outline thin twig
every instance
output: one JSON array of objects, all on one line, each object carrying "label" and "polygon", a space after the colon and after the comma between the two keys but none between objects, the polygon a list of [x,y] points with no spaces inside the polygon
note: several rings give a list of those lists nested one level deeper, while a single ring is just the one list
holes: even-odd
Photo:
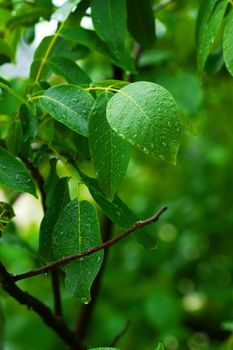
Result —
[{"label": "thin twig", "polygon": [[129,321],[127,321],[122,330],[116,335],[111,344],[111,347],[115,347],[119,341],[125,334],[128,330],[131,322]]},{"label": "thin twig", "polygon": [[160,217],[167,209],[167,207],[163,207],[155,214],[151,217],[147,219],[142,221],[138,221],[125,231],[113,238],[97,246],[80,253],[76,253],[72,255],[63,257],[57,260],[39,268],[20,274],[16,275],[12,275],[12,280],[17,281],[34,276],[45,273],[63,264],[68,263],[74,260],[79,259],[92,254],[98,251],[106,248],[115,244],[139,228],[143,227],[157,221]]},{"label": "thin twig", "polygon": [[46,324],[55,331],[60,338],[68,345],[73,349],[80,350],[83,348],[79,344],[72,330],[70,330],[64,322],[64,321],[57,317],[53,314],[49,307],[33,296],[26,292],[25,292],[16,285],[12,279],[12,275],[9,273],[7,271],[2,263],[0,263],[0,284],[3,289],[6,293],[12,297],[21,304],[26,305],[29,310],[33,310],[44,322]]},{"label": "thin twig", "polygon": [[162,10],[169,5],[174,2],[176,1],[174,0],[165,0],[160,3],[156,5],[155,5],[153,9],[155,13],[156,13]]}]

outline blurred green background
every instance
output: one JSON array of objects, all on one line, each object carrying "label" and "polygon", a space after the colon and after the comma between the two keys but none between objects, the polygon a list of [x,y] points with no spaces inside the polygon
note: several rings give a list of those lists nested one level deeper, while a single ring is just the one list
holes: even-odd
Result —
[{"label": "blurred green background", "polygon": [[[182,112],[185,126],[183,141],[176,166],[154,160],[132,149],[131,159],[128,171],[120,190],[120,196],[140,217],[147,218],[163,205],[168,205],[168,210],[154,227],[158,237],[157,250],[146,251],[130,237],[111,248],[99,298],[95,308],[86,342],[89,347],[108,346],[129,320],[129,328],[117,345],[123,350],[153,350],[159,341],[163,342],[167,350],[200,350],[233,349],[233,345],[225,345],[233,327],[232,250],[233,204],[233,139],[232,135],[233,125],[232,113],[233,109],[233,80],[222,65],[221,57],[209,61],[207,67],[208,74],[201,78],[196,73],[195,24],[198,4],[194,1],[179,1],[176,6],[160,12],[158,16],[156,48],[142,53],[139,62],[139,73],[134,79],[156,82],[167,88],[174,96]],[[34,314],[0,291],[2,305],[4,313],[6,350],[54,349],[66,349],[57,337]],[[23,223],[17,223],[19,230],[19,238],[12,232],[16,229],[11,226],[0,242],[0,257],[11,272],[18,273],[34,267],[37,261],[38,233],[39,219],[30,220],[31,214],[27,212],[31,202],[23,205],[26,215]],[[48,276],[40,276],[20,282],[20,286],[52,305],[51,287]],[[111,67],[102,57],[90,54],[81,63],[94,80],[111,78]],[[68,295],[63,287],[63,298],[64,312],[72,327],[81,304]],[[4,126],[4,115],[14,110],[16,103],[11,96],[0,101],[1,115],[1,125]],[[16,90],[23,91],[24,80],[15,79],[13,83]],[[41,210],[35,202],[34,211]]]}]

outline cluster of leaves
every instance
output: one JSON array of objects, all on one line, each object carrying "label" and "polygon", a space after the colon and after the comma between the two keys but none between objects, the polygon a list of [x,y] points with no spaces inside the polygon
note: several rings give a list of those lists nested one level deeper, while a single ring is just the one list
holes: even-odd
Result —
[{"label": "cluster of leaves", "polygon": [[[138,220],[137,216],[117,194],[127,170],[132,150],[136,149],[153,157],[174,164],[180,146],[183,128],[179,108],[185,114],[196,114],[202,97],[199,86],[193,74],[179,72],[174,79],[169,68],[165,74],[163,65],[171,58],[166,50],[155,51],[155,20],[151,2],[134,0],[69,0],[60,8],[55,8],[50,0],[36,0],[32,2],[1,1],[0,21],[0,63],[14,62],[16,50],[22,36],[26,42],[32,43],[35,33],[35,26],[41,18],[57,20],[58,26],[55,34],[45,37],[36,49],[28,78],[22,91],[18,95],[16,86],[0,77],[1,97],[6,101],[10,93],[14,99],[12,110],[3,111],[0,120],[0,183],[8,194],[17,196],[17,192],[26,192],[36,196],[41,193],[44,212],[39,235],[39,260],[47,262],[87,250],[102,243],[97,209],[115,224],[126,229]],[[223,55],[227,68],[232,76],[232,7],[230,2],[225,0],[202,0],[197,21],[198,69],[201,74],[205,66],[210,72],[216,72],[222,67]],[[103,250],[89,256],[71,262],[62,266],[68,292],[85,304],[91,301],[90,289],[103,263]],[[146,248],[155,248],[157,240],[153,228],[143,227],[134,234],[138,242]],[[9,203],[0,203],[0,234],[4,231],[14,214]],[[96,65],[98,61],[103,62],[105,72],[103,80],[96,79],[89,66],[92,59]],[[94,29],[86,29],[83,25],[83,19],[91,18]],[[150,70],[156,64],[161,64],[159,73]],[[144,54],[138,62],[138,57],[133,57],[134,50],[138,56],[140,49]],[[89,193],[81,200],[83,189],[88,189]],[[223,54],[220,46],[223,31]],[[163,350],[163,345],[159,344],[156,350]],[[197,92],[195,101],[192,91]],[[175,95],[176,103],[169,90]],[[187,84],[191,86],[188,94]],[[115,348],[96,348],[108,350]]]}]

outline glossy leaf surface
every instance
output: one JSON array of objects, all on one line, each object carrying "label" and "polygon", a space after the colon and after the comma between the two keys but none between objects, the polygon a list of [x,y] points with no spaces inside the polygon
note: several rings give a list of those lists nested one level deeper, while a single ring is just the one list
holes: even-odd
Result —
[{"label": "glossy leaf surface", "polygon": [[97,99],[91,111],[89,126],[89,141],[92,158],[95,168],[98,181],[100,186],[108,198],[112,199],[126,172],[129,160],[129,145],[113,131],[106,119],[106,107],[109,100],[114,94],[107,92],[103,92]]},{"label": "glossy leaf surface", "polygon": [[182,131],[180,117],[177,105],[173,97],[166,89],[159,85],[148,82],[137,82],[129,85],[120,90],[109,100],[107,108],[107,118],[110,125],[117,134],[140,150],[155,157],[165,160],[172,163],[176,163],[176,156],[180,146]]},{"label": "glossy leaf surface", "polygon": [[32,194],[36,197],[36,189],[33,181],[31,176],[26,168],[23,163],[13,156],[8,152],[4,149],[0,147],[0,183],[18,192],[27,192]]},{"label": "glossy leaf surface", "polygon": [[94,100],[90,94],[84,90],[77,86],[71,85],[58,85],[49,89],[48,89],[44,95],[40,97],[40,105],[42,109],[49,113],[52,117],[68,127],[74,131],[84,136],[88,136],[88,120],[91,108]]},{"label": "glossy leaf surface", "polygon": [[[86,201],[79,202],[75,200],[66,205],[58,219],[53,232],[53,252],[56,258],[71,255],[78,252],[82,252],[95,246],[101,243],[98,218],[96,211],[92,204]],[[64,267],[66,274],[66,287],[70,294],[80,299],[83,303],[87,303],[91,300],[90,291],[91,286],[101,266],[103,257],[103,250],[66,264]]]}]

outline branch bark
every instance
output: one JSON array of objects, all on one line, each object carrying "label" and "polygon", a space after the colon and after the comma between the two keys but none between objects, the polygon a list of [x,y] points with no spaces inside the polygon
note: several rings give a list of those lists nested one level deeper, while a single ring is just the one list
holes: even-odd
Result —
[{"label": "branch bark", "polygon": [[0,263],[0,284],[3,290],[21,304],[26,305],[29,310],[33,310],[44,322],[46,324],[55,331],[60,338],[68,345],[74,350],[82,350],[82,348],[78,342],[75,336],[73,331],[68,328],[64,322],[53,314],[49,307],[33,296],[26,292],[25,292],[16,285],[12,279],[12,274],[8,273],[6,269],[2,263]]},{"label": "branch bark", "polygon": [[57,260],[39,268],[20,274],[11,276],[12,281],[17,281],[34,276],[45,273],[63,264],[70,262],[74,260],[79,259],[92,254],[100,250],[105,249],[115,244],[119,241],[123,239],[135,231],[139,228],[143,227],[159,220],[160,216],[167,210],[167,207],[163,207],[155,214],[151,217],[145,220],[136,222],[130,227],[126,230],[117,236],[99,245],[80,253],[78,253],[68,256],[63,257]]}]

